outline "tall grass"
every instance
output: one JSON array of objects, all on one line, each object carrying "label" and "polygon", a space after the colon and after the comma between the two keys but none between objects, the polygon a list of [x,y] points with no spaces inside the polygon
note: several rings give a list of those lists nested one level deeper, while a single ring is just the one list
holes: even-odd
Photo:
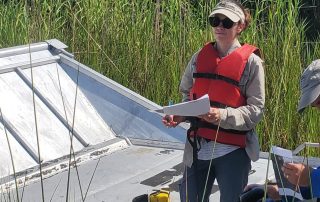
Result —
[{"label": "tall grass", "polygon": [[[69,51],[75,53],[76,58],[96,70],[161,105],[166,104],[170,98],[179,103],[180,97],[178,87],[181,76],[192,54],[208,41],[213,40],[211,31],[206,18],[217,1],[198,0],[200,1],[164,0],[143,1],[137,0],[100,1],[96,0],[87,1],[83,0],[49,0],[39,1],[35,0],[33,4],[27,4],[23,1],[9,1],[0,5],[0,47],[5,47],[27,43],[30,39],[28,35],[28,28],[31,32],[31,42],[37,42],[52,38],[57,38],[70,46]],[[252,1],[246,0],[245,5],[255,5],[255,9],[251,10],[253,21],[250,28],[240,37],[242,41],[257,45],[263,52],[265,62],[266,82],[266,107],[264,120],[257,127],[263,150],[268,151],[269,145],[274,144],[289,148],[293,148],[305,141],[316,141],[320,131],[318,125],[320,117],[316,110],[308,110],[302,116],[296,112],[299,95],[299,81],[302,70],[313,60],[320,57],[319,39],[312,43],[306,43],[305,33],[307,22],[300,20],[298,13],[302,1],[296,0],[262,0]]]}]

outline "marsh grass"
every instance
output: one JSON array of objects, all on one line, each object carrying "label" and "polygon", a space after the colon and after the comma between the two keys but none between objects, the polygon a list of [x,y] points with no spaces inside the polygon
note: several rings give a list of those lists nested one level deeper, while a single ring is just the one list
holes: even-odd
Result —
[{"label": "marsh grass", "polygon": [[[207,22],[207,17],[211,9],[215,5],[216,1],[198,1],[194,4],[187,1],[123,1],[116,2],[106,1],[99,2],[93,1],[78,1],[71,9],[67,9],[70,16],[74,15],[77,19],[72,25],[72,50],[80,60],[100,72],[161,105],[165,105],[170,98],[179,103],[180,97],[178,90],[180,78],[192,54],[208,41],[213,40],[211,30]],[[266,108],[265,119],[257,127],[263,150],[267,151],[270,144],[276,144],[283,147],[292,148],[305,141],[316,141],[316,135],[320,132],[316,125],[318,118],[313,109],[302,115],[297,114],[296,109],[299,93],[299,81],[302,70],[313,60],[319,57],[319,39],[313,43],[306,43],[305,31],[307,27],[307,22],[299,19],[299,9],[302,1],[294,0],[278,1],[260,0],[255,2],[255,10],[251,11],[253,19],[251,26],[241,37],[242,41],[257,45],[261,49],[265,61],[266,83]],[[68,39],[60,39],[68,43]],[[248,4],[253,1],[244,1]]]},{"label": "marsh grass", "polygon": [[[132,0],[105,1],[93,0],[89,1],[83,0],[36,0],[32,1],[8,1],[0,4],[0,47],[7,47],[56,38],[69,45],[69,51],[75,54],[76,59],[112,79],[155,102],[161,105],[166,105],[168,100],[180,101],[180,95],[178,91],[179,82],[183,72],[189,60],[194,53],[207,42],[213,40],[212,33],[207,21],[207,17],[216,2],[204,0],[195,1],[167,0],[154,0],[150,1]],[[265,63],[266,83],[266,103],[265,116],[257,127],[260,142],[264,151],[269,151],[270,145],[276,145],[291,149],[306,141],[317,142],[320,131],[319,124],[320,119],[319,112],[313,109],[307,109],[303,115],[296,113],[297,104],[299,97],[299,81],[302,70],[313,60],[320,58],[320,37],[310,43],[305,36],[305,32],[308,27],[308,22],[299,18],[299,9],[302,4],[300,0],[245,0],[245,5],[254,5],[251,11],[253,19],[251,26],[241,36],[241,41],[256,45],[261,49]],[[308,150],[307,155],[320,155],[319,150]]]}]

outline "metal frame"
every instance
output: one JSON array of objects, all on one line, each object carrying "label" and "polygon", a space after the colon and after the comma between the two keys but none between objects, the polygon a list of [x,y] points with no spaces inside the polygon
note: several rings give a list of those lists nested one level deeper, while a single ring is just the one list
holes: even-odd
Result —
[{"label": "metal frame", "polygon": [[293,150],[292,154],[293,152],[293,155],[296,155],[305,148],[307,147],[320,148],[320,143],[304,142],[304,143],[300,145],[294,150]]}]

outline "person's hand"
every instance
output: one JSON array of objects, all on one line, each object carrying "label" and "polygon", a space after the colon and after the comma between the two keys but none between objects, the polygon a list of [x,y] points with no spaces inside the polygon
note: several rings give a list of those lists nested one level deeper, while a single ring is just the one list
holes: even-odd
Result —
[{"label": "person's hand", "polygon": [[291,183],[295,185],[304,186],[308,186],[310,181],[309,176],[309,167],[306,166],[306,165],[299,163],[285,163],[282,168],[284,175],[288,180]]},{"label": "person's hand", "polygon": [[268,197],[274,200],[274,201],[281,200],[281,195],[280,197],[278,186],[276,185],[267,185],[267,193]]},{"label": "person's hand", "polygon": [[208,113],[203,115],[198,116],[208,122],[216,124],[218,124],[221,118],[220,112],[219,108],[210,107],[210,109]]},{"label": "person's hand", "polygon": [[173,127],[175,127],[182,122],[185,121],[185,117],[181,116],[167,115],[165,115],[162,120],[162,123],[166,126],[170,128]]}]

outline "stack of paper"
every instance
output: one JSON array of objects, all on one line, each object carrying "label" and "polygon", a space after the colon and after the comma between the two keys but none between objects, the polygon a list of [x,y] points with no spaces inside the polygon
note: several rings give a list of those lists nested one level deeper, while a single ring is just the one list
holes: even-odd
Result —
[{"label": "stack of paper", "polygon": [[168,106],[164,106],[163,108],[156,110],[153,111],[161,113],[168,115],[172,115],[189,116],[197,116],[205,114],[209,112],[210,108],[210,102],[208,94],[206,94],[198,99],[187,102],[180,103]]}]

